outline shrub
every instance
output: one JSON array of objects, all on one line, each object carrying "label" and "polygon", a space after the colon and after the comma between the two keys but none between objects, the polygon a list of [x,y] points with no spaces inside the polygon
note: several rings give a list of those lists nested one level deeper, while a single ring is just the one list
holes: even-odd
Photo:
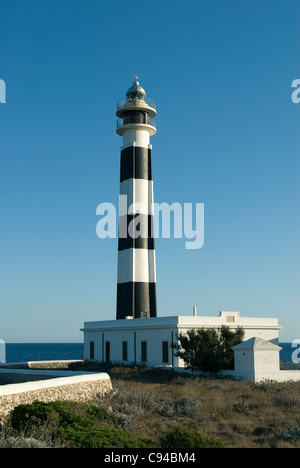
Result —
[{"label": "shrub", "polygon": [[33,433],[36,435],[38,428],[40,431],[40,435],[46,434],[60,440],[64,443],[73,448],[141,448],[154,446],[151,441],[132,436],[129,432],[109,426],[109,424],[113,425],[120,424],[120,419],[108,412],[105,408],[92,405],[67,401],[57,401],[46,403],[40,401],[36,401],[31,404],[21,405],[17,406],[13,411],[11,417],[11,424],[14,430],[18,432],[23,432],[28,436]]},{"label": "shrub", "polygon": [[121,422],[121,420],[108,412],[105,408],[71,401],[63,401],[59,400],[48,403],[36,400],[31,404],[21,404],[14,409],[11,416],[12,428],[19,430],[28,428],[32,425],[38,426],[46,422],[56,425],[56,424],[65,426],[74,424],[83,423],[89,424],[97,422],[104,422],[114,423]]},{"label": "shrub", "polygon": [[179,426],[171,430],[166,431],[161,440],[161,447],[164,448],[225,448],[225,444],[222,442],[212,438],[204,436],[201,433],[194,429],[191,429],[184,427]]},{"label": "shrub", "polygon": [[221,369],[234,369],[234,354],[232,347],[243,341],[244,331],[242,327],[238,327],[233,331],[228,327],[223,325],[219,330],[213,329],[195,329],[188,330],[186,334],[178,334],[178,342],[176,355],[183,359],[187,368],[200,370],[206,372],[217,372]]}]

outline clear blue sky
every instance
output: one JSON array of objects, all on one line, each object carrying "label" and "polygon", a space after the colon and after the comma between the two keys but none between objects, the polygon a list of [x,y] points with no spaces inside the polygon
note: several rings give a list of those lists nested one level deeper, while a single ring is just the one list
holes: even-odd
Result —
[{"label": "clear blue sky", "polygon": [[300,0],[119,1],[113,0],[0,0],[0,79],[6,80],[7,104],[0,104],[0,220],[0,337],[8,342],[81,342],[83,321],[115,319],[117,268],[117,239],[100,240],[96,235],[96,206],[102,202],[118,203],[121,138],[115,133],[116,101],[123,98],[137,71],[148,96],[157,103],[157,135],[152,138],[155,202],[205,203],[205,244],[201,250],[186,250],[182,239],[158,239],[156,243],[158,312],[160,316],[192,314],[192,306],[197,305],[198,314],[216,316],[220,310],[238,310],[243,316],[278,317],[282,327],[281,342],[300,338],[300,256],[299,237],[300,187],[299,139],[300,106],[291,101],[292,81],[300,78],[299,47]]}]

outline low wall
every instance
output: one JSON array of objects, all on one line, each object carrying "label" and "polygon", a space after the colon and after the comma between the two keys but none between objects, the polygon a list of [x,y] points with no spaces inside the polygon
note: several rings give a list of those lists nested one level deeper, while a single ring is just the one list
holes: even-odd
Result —
[{"label": "low wall", "polygon": [[[255,374],[250,372],[246,373],[239,373],[234,370],[222,370],[217,373],[212,375],[223,377],[231,377],[237,380],[244,380],[251,381],[256,383],[265,381],[282,382],[300,382],[300,370],[281,370],[277,372],[267,374],[267,372],[261,373],[256,372]],[[192,371],[185,368],[172,368],[177,372],[185,372],[197,375],[209,376],[213,374],[211,374],[199,371]]]},{"label": "low wall", "polygon": [[221,371],[221,374],[225,376],[230,376],[238,380],[246,380],[256,382],[256,383],[265,381],[282,382],[300,382],[300,370],[280,370],[277,372],[272,372],[268,373],[267,371],[265,372],[240,373],[235,371]]},{"label": "low wall", "polygon": [[267,372],[265,373],[260,373],[256,372],[255,375],[255,382],[260,382],[268,380],[270,381],[279,382],[300,382],[300,370],[280,370],[280,371],[268,374]]},{"label": "low wall", "polygon": [[[20,404],[29,404],[36,400],[47,402],[58,400],[71,400],[81,402],[87,402],[95,398],[103,396],[112,390],[112,385],[109,375],[105,373],[89,373],[77,372],[55,371],[43,371],[8,369],[0,369],[0,375],[5,378],[14,376],[14,381],[18,381],[18,378],[22,378],[27,377],[29,381],[25,383],[17,383],[0,386],[0,422],[3,422],[13,408]],[[35,377],[38,381],[32,381]]]},{"label": "low wall", "polygon": [[6,369],[0,368],[0,385],[15,384],[23,383],[27,382],[45,380],[62,377],[78,376],[90,374],[92,373],[84,372],[61,371],[45,370],[41,369],[37,370],[33,369]]},{"label": "low wall", "polygon": [[46,369],[50,370],[61,369],[68,369],[70,364],[75,363],[81,362],[81,360],[55,360],[53,361],[32,361],[22,362],[10,363],[0,364],[0,369],[36,369]]},{"label": "low wall", "polygon": [[300,363],[287,362],[283,362],[282,364],[281,362],[283,370],[300,370]]}]

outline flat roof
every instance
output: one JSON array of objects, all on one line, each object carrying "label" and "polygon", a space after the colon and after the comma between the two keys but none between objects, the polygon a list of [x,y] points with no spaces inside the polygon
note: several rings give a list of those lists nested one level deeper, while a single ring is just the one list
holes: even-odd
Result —
[{"label": "flat roof", "polygon": [[[277,318],[243,317],[242,317],[237,313],[231,313],[227,312],[224,314],[220,313],[219,317],[209,316],[172,316],[145,318],[136,318],[100,321],[84,322],[84,327],[80,330],[86,332],[88,331],[136,329],[167,328],[182,328],[213,327],[220,326],[225,324],[230,327],[234,328],[238,325],[248,328],[265,328],[280,329]],[[235,314],[235,322],[226,322],[226,317],[231,314]]]}]

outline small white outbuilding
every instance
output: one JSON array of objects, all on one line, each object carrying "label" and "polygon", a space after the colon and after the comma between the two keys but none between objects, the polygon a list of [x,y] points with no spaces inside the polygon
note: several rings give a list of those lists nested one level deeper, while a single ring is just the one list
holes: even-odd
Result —
[{"label": "small white outbuilding", "polygon": [[273,376],[280,371],[280,360],[279,353],[282,348],[270,342],[258,337],[253,337],[233,347],[234,352],[235,374],[240,377],[249,380],[256,381],[265,380],[269,376]]},{"label": "small white outbuilding", "polygon": [[253,337],[233,347],[234,354],[235,370],[232,372],[228,371],[226,375],[230,375],[238,379],[242,379],[257,382],[269,381],[278,382],[300,382],[300,370],[280,370],[280,354],[281,347],[258,337]]}]

